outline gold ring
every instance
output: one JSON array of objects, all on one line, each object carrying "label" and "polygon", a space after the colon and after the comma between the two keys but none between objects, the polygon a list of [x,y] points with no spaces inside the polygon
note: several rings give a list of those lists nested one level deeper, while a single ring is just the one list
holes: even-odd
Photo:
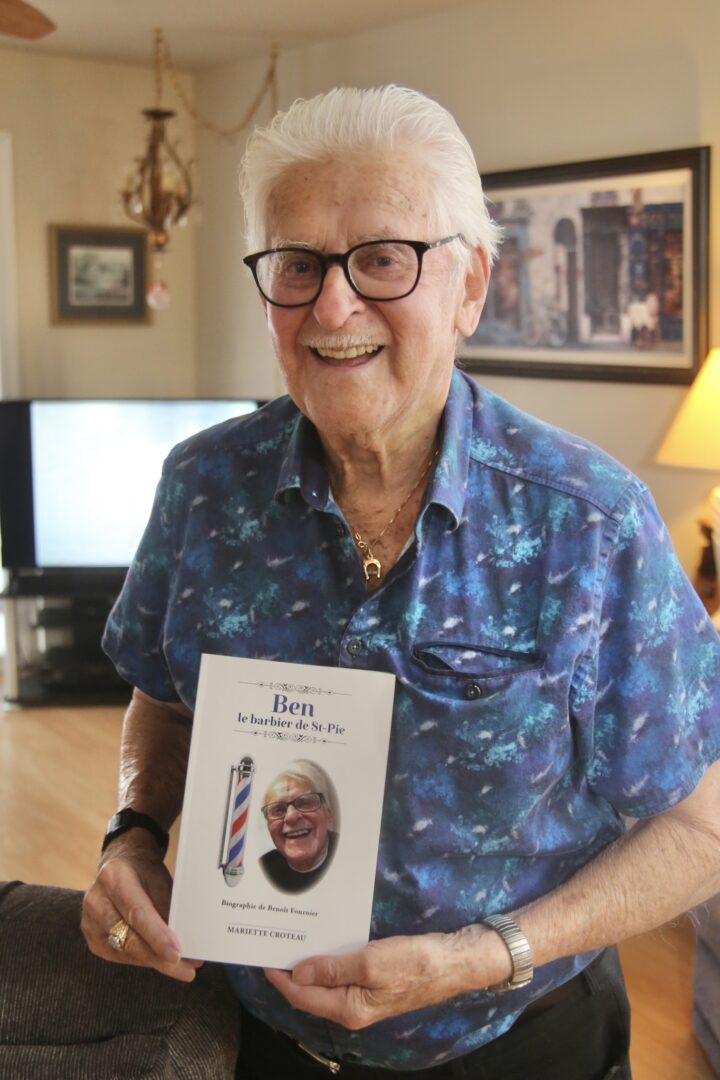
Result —
[{"label": "gold ring", "polygon": [[129,924],[121,918],[109,931],[107,939],[110,946],[117,951],[123,951],[125,947],[130,928]]}]

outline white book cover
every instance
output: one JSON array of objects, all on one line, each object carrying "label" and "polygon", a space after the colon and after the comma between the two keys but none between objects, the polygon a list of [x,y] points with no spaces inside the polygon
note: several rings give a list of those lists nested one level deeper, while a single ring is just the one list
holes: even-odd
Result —
[{"label": "white book cover", "polygon": [[394,692],[394,676],[384,673],[203,654],[201,665],[169,922],[179,936],[185,957],[231,963],[287,968],[312,955],[353,951],[368,942]]}]

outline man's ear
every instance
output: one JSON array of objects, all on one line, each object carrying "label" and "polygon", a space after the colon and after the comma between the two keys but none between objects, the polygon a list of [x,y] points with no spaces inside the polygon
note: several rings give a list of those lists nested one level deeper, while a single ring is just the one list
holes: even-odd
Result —
[{"label": "man's ear", "polygon": [[474,247],[472,251],[472,263],[465,273],[463,282],[464,292],[461,298],[456,315],[455,329],[463,337],[469,337],[474,333],[482,312],[487,294],[490,275],[490,262],[487,254],[481,247]]}]

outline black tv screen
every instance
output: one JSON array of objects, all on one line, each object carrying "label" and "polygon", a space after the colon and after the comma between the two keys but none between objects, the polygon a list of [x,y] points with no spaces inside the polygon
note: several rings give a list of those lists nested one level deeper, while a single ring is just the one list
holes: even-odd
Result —
[{"label": "black tv screen", "polygon": [[2,534],[2,565],[10,569],[123,568],[128,567],[148,519],[163,460],[173,445],[202,429],[257,408],[257,400],[194,400],[56,401],[0,402],[0,530]]}]

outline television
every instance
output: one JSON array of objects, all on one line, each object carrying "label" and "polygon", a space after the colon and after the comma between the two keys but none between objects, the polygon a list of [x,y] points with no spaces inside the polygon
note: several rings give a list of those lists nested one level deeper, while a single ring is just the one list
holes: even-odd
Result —
[{"label": "television", "polygon": [[12,572],[124,571],[129,565],[148,519],[163,460],[174,445],[202,429],[256,409],[259,402],[252,400],[36,400],[0,402],[0,531],[2,535],[2,565]]}]

